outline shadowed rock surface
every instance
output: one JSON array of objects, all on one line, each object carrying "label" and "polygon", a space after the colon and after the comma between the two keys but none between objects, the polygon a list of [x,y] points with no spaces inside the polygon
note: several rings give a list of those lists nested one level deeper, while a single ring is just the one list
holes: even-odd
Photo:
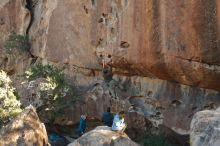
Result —
[{"label": "shadowed rock surface", "polygon": [[[143,129],[147,124],[146,119],[150,120],[156,127],[161,124],[171,129],[179,134],[189,134],[191,119],[196,112],[207,109],[216,109],[219,105],[220,101],[219,94],[217,91],[187,86],[160,80],[140,77],[134,77],[114,76],[114,82],[116,83],[116,87],[109,87],[102,79],[89,77],[80,75],[79,77],[75,77],[75,82],[80,88],[84,87],[83,93],[81,95],[80,101],[77,101],[76,104],[68,108],[62,109],[65,116],[55,118],[55,123],[61,125],[67,125],[76,124],[83,113],[87,113],[87,115],[101,120],[102,113],[103,113],[109,105],[114,113],[123,110],[127,112],[126,121],[130,129],[136,127]],[[110,94],[114,90],[116,94],[116,97]],[[38,101],[38,98],[36,98],[33,102]]]}]

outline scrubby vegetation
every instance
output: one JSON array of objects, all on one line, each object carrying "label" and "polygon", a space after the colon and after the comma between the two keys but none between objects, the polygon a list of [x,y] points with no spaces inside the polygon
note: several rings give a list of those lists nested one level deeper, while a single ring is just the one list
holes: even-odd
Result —
[{"label": "scrubby vegetation", "polygon": [[16,50],[20,52],[20,53],[23,52],[28,52],[30,49],[30,45],[28,37],[29,36],[17,34],[14,32],[12,32],[9,36],[8,41],[7,39],[4,45],[5,49],[6,49],[6,53],[11,54],[15,52]]},{"label": "scrubby vegetation", "polygon": [[5,124],[12,118],[19,114],[21,112],[20,103],[17,99],[14,93],[15,89],[12,86],[12,82],[5,72],[1,70],[0,71],[0,128]]},{"label": "scrubby vegetation", "polygon": [[161,134],[147,134],[144,139],[144,146],[172,146],[167,139],[163,133],[159,133]]},{"label": "scrubby vegetation", "polygon": [[49,97],[52,98],[54,100],[58,98],[59,97],[63,97],[67,95],[68,94],[72,94],[70,89],[71,89],[70,85],[66,83],[64,75],[63,70],[57,68],[51,65],[47,65],[43,66],[42,64],[37,64],[28,69],[25,73],[26,78],[30,81],[35,80],[38,78],[44,78],[49,82],[42,85],[42,92],[50,90],[53,90],[53,94]]},{"label": "scrubby vegetation", "polygon": [[59,69],[54,66],[50,65],[48,65],[36,64],[31,67],[25,72],[25,76],[29,81],[33,81],[42,78],[46,79],[46,82],[44,82],[40,83],[40,96],[44,102],[44,104],[40,107],[38,108],[38,112],[49,113],[51,114],[47,115],[51,122],[52,121],[53,121],[56,116],[62,115],[64,109],[69,106],[72,106],[73,104],[77,99],[74,86],[71,85],[66,82],[64,72],[63,74],[63,69]]}]

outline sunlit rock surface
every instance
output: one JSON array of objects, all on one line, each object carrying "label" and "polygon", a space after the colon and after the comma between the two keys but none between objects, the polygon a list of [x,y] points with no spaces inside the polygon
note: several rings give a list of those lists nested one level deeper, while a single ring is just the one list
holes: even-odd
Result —
[{"label": "sunlit rock surface", "polygon": [[30,145],[44,146],[49,143],[48,142],[47,133],[44,125],[39,119],[37,114],[35,110],[32,106],[29,106],[16,118],[13,120],[6,126],[1,130],[0,137],[0,145],[3,146],[32,146]]},{"label": "sunlit rock surface", "polygon": [[219,146],[220,144],[220,108],[216,109],[218,110],[207,110],[196,113],[192,120],[191,125],[190,142],[192,146]]},{"label": "sunlit rock surface", "polygon": [[57,0],[50,0],[46,1],[40,0],[36,0],[34,7],[34,19],[30,31],[30,36],[32,44],[32,54],[41,58],[54,62],[65,63],[85,68],[96,69],[101,69],[101,65],[103,60],[110,65],[116,68],[114,71],[126,75],[134,75],[156,77],[161,79],[175,81],[184,84],[219,90],[220,90],[220,63],[219,30],[220,2],[216,0],[209,1],[187,0],[182,1],[178,0],[168,0],[164,1],[154,0],[104,0],[65,0],[61,1]]},{"label": "sunlit rock surface", "polygon": [[138,146],[138,144],[137,144],[130,139],[126,134],[120,134],[111,130],[111,128],[106,126],[100,126],[98,127],[97,127],[93,130],[89,132],[84,134],[84,135],[79,138],[72,143],[67,146]]},{"label": "sunlit rock surface", "polygon": [[30,62],[30,55],[28,52],[20,53],[14,49],[16,51],[14,51],[10,54],[6,53],[6,51],[4,45],[10,34],[10,33],[14,32],[18,34],[25,35],[28,29],[30,23],[31,17],[29,10],[25,8],[26,4],[26,0],[1,0],[0,3],[0,68],[6,70],[10,75],[15,74],[22,74],[24,70]]}]

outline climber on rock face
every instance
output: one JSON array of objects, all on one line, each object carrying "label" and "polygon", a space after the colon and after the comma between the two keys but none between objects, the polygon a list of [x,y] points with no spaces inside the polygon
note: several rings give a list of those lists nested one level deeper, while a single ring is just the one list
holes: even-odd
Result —
[{"label": "climber on rock face", "polygon": [[115,92],[116,88],[116,85],[117,87],[115,80],[113,80],[112,68],[109,66],[104,66],[102,71],[104,80],[107,85],[109,88],[110,95],[115,98],[116,96],[116,90]]},{"label": "climber on rock face", "polygon": [[104,67],[102,71],[104,79],[108,84],[112,79],[113,74],[112,73],[112,68],[110,67]]},{"label": "climber on rock face", "polygon": [[107,109],[107,112],[104,112],[102,116],[102,121],[104,125],[111,127],[112,125],[113,119],[114,117],[112,113],[111,114],[111,110],[109,106]]},{"label": "climber on rock face", "polygon": [[109,88],[110,95],[114,98],[116,98],[117,94],[116,96],[116,90],[117,84],[115,80],[113,79],[112,68],[109,66],[104,66],[102,71],[104,80],[106,84]]}]

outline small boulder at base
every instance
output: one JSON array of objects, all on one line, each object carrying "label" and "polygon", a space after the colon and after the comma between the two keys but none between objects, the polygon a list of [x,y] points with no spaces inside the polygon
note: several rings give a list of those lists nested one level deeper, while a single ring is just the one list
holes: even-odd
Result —
[{"label": "small boulder at base", "polygon": [[40,121],[38,116],[33,106],[29,106],[16,118],[13,120],[7,125],[1,129],[0,138],[0,146],[46,146],[48,143],[48,139],[46,130],[44,124]]},{"label": "small boulder at base", "polygon": [[193,118],[191,123],[191,127],[190,140],[191,146],[220,146],[220,108],[216,109],[218,110],[213,111],[209,110],[201,111],[195,114]]},{"label": "small boulder at base", "polygon": [[130,139],[126,134],[120,134],[111,130],[111,128],[106,126],[98,126],[93,130],[85,134],[76,140],[72,143],[67,146],[138,146],[138,144],[137,144]]}]

